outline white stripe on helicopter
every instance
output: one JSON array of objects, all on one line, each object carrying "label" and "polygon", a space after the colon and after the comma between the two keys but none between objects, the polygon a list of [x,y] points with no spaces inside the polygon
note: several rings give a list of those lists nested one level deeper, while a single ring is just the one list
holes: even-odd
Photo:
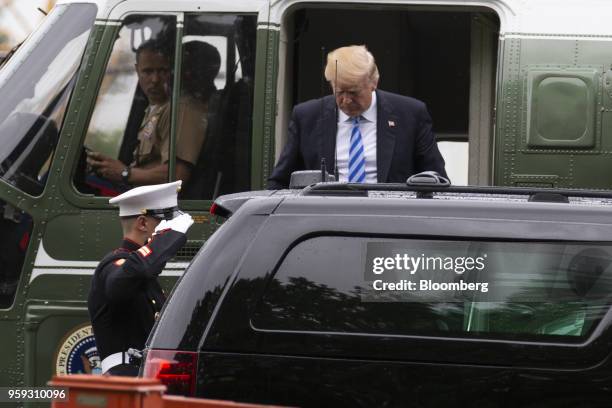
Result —
[{"label": "white stripe on helicopter", "polygon": [[[39,276],[51,274],[58,275],[93,275],[95,269],[98,263],[97,261],[83,261],[59,260],[52,257],[47,253],[41,240],[37,253],[30,279],[30,283]],[[185,262],[168,262],[166,267],[162,272],[161,276],[181,276],[189,263]]]}]

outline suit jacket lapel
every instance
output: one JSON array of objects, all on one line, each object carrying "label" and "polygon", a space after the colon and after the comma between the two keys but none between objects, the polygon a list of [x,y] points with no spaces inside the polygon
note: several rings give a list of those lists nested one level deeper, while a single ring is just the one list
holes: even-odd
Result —
[{"label": "suit jacket lapel", "polygon": [[377,176],[378,182],[385,182],[387,181],[394,149],[397,132],[398,119],[393,110],[393,106],[385,99],[384,92],[376,90],[377,102],[377,144],[376,148],[377,152]]},{"label": "suit jacket lapel", "polygon": [[333,174],[335,163],[335,157],[337,126],[337,120],[335,100],[333,96],[327,96],[321,100],[321,107],[322,113],[316,125],[316,129],[314,134],[319,135],[318,147],[319,155],[320,155],[319,160],[324,157],[326,160],[327,171],[331,174]]}]

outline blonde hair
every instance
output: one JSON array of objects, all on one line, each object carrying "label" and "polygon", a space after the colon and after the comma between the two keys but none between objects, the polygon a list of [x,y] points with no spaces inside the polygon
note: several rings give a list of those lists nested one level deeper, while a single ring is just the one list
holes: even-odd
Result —
[{"label": "blonde hair", "polygon": [[327,63],[324,74],[326,79],[333,85],[337,78],[339,82],[350,83],[357,83],[364,80],[368,80],[377,85],[379,77],[379,73],[373,56],[367,49],[365,45],[353,45],[339,48],[329,53],[327,57]]}]

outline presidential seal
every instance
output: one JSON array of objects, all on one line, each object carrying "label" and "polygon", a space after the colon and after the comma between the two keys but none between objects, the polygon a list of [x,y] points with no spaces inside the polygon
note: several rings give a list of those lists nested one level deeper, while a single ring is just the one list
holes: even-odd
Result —
[{"label": "presidential seal", "polygon": [[101,364],[100,359],[95,342],[93,331],[91,324],[86,324],[73,329],[67,334],[59,345],[55,360],[55,370],[56,374],[101,374]]}]

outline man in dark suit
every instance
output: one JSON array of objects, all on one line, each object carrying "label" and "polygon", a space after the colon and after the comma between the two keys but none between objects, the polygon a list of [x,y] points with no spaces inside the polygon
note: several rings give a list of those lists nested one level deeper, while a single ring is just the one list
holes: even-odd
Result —
[{"label": "man in dark suit", "polygon": [[339,181],[358,182],[405,182],[410,175],[428,170],[435,171],[445,177],[444,161],[439,151],[432,130],[432,122],[424,103],[413,98],[377,90],[379,75],[373,56],[364,46],[349,46],[334,50],[328,56],[325,74],[335,94],[302,103],[294,108],[289,126],[288,139],[275,168],[268,180],[268,189],[279,189],[288,187],[291,173],[298,170],[315,170],[321,168],[321,159],[325,158],[329,171],[338,170]]}]

